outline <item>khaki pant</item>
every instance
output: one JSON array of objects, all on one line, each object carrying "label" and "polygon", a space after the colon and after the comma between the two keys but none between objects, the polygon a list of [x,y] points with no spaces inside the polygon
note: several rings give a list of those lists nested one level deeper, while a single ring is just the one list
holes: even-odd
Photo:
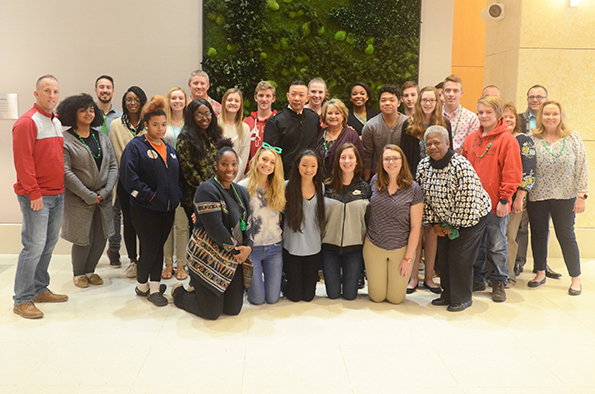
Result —
[{"label": "khaki pant", "polygon": [[406,252],[406,247],[394,250],[387,250],[377,247],[367,238],[366,238],[363,248],[363,254],[368,282],[368,293],[371,300],[375,302],[383,302],[385,299],[394,304],[398,304],[405,300],[407,285],[411,276],[402,277],[399,269]]},{"label": "khaki pant", "polygon": [[508,287],[512,287],[516,282],[516,276],[514,270],[518,249],[518,244],[516,240],[517,235],[523,214],[523,212],[517,213],[510,212],[509,216],[509,220],[506,234],[508,241],[508,259],[507,264],[509,271],[509,276]]}]

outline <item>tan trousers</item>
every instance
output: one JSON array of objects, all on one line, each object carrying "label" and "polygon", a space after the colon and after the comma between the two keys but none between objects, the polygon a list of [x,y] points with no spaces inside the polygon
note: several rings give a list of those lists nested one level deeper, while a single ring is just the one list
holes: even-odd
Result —
[{"label": "tan trousers", "polygon": [[509,271],[509,279],[508,288],[516,284],[516,277],[514,272],[514,268],[517,254],[518,250],[518,244],[516,240],[517,235],[522,217],[523,213],[515,213],[511,212],[509,215],[509,220],[506,234],[508,242],[508,259],[507,264]]},{"label": "tan trousers", "polygon": [[405,256],[406,251],[406,247],[394,250],[387,250],[377,247],[367,238],[366,238],[363,248],[363,254],[368,282],[368,293],[371,300],[375,302],[382,302],[386,300],[394,304],[398,304],[405,300],[407,285],[411,276],[402,277],[400,273],[400,264]]},{"label": "tan trousers", "polygon": [[165,264],[169,265],[173,264],[174,246],[174,237],[175,239],[176,258],[178,266],[186,266],[186,248],[189,240],[188,225],[188,219],[183,207],[178,206],[175,211],[175,215],[173,228],[171,230],[164,246],[164,256]]}]

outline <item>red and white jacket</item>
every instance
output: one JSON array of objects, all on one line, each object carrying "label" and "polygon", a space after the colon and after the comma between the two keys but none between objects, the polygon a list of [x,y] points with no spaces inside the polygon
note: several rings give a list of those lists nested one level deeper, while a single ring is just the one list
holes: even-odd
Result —
[{"label": "red and white jacket", "polygon": [[246,167],[246,173],[248,173],[249,167],[249,162],[255,154],[258,149],[262,146],[263,138],[263,134],[265,125],[268,119],[278,112],[274,109],[270,116],[264,120],[259,120],[257,111],[251,113],[251,115],[243,120],[244,123],[248,124],[250,131],[250,151],[249,155],[248,164]]},{"label": "red and white jacket", "polygon": [[36,200],[45,195],[56,195],[64,192],[64,167],[62,126],[55,113],[48,113],[36,104],[32,108],[17,120],[13,127],[13,151],[17,180],[14,186],[15,193],[19,195],[28,195],[31,200]]}]

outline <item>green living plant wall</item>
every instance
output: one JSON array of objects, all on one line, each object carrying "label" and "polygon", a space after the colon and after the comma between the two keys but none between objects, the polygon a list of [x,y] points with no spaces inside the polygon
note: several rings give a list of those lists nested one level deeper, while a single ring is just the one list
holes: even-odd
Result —
[{"label": "green living plant wall", "polygon": [[236,87],[246,93],[244,99],[246,111],[256,109],[252,99],[255,86],[260,80],[271,80],[277,86],[277,100],[275,107],[279,109],[287,105],[286,93],[291,82],[298,79],[306,82],[316,77],[321,77],[327,82],[330,97],[338,97],[347,102],[349,85],[357,81],[363,81],[369,84],[373,91],[373,99],[377,101],[377,92],[384,85],[390,83],[400,85],[408,80],[417,81],[419,44],[420,0],[328,0],[324,1],[304,0],[204,0],[204,40],[203,69],[209,74],[212,88],[210,94],[219,101],[227,89]]}]

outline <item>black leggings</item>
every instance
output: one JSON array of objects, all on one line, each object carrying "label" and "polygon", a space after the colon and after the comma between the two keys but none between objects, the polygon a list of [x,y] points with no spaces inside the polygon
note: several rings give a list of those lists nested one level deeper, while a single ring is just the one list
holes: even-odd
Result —
[{"label": "black leggings", "polygon": [[137,234],[131,217],[130,200],[130,196],[124,188],[121,182],[118,180],[117,193],[120,204],[122,215],[124,230],[124,240],[129,259],[132,261],[137,261]]},{"label": "black leggings", "polygon": [[154,282],[159,282],[161,279],[162,268],[164,255],[163,248],[166,241],[172,228],[174,217],[174,211],[165,213],[156,212],[132,206],[130,207],[132,220],[139,236],[141,254],[137,264],[137,282],[146,284],[149,279]]},{"label": "black leggings", "polygon": [[210,320],[215,320],[220,317],[223,313],[229,315],[238,315],[242,309],[244,292],[243,275],[242,267],[238,266],[232,279],[224,293],[221,295],[216,295],[212,290],[205,286],[195,273],[190,270],[190,284],[195,288],[194,292],[188,292],[182,287],[176,290],[173,295],[174,299],[174,303],[178,308],[183,309],[202,318]]},{"label": "black leggings", "polygon": [[308,256],[296,256],[291,254],[285,249],[283,249],[283,269],[286,275],[287,284],[283,292],[285,297],[291,301],[297,302],[301,300],[308,301],[312,301],[315,295],[317,282],[319,277],[318,272],[321,267],[321,253]]}]

